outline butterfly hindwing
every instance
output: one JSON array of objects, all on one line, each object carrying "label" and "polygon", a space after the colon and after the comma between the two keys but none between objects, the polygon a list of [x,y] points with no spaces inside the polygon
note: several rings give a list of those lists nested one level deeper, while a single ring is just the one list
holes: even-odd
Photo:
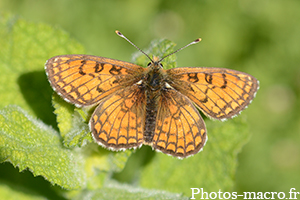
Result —
[{"label": "butterfly hindwing", "polygon": [[205,143],[206,139],[206,130],[204,122],[198,111],[195,107],[190,100],[180,93],[173,89],[168,89],[166,92],[162,92],[158,100],[158,111],[156,121],[156,126],[153,138],[152,147],[164,153],[169,154],[173,156],[182,158],[196,153],[201,150]]},{"label": "butterfly hindwing", "polygon": [[93,136],[97,143],[105,147],[115,150],[132,148],[141,146],[143,142],[144,127],[145,121],[145,111],[146,101],[145,92],[142,88],[141,90],[138,85],[134,84],[134,85],[121,89],[105,98],[101,102],[95,110],[90,120],[90,128],[92,132]]}]

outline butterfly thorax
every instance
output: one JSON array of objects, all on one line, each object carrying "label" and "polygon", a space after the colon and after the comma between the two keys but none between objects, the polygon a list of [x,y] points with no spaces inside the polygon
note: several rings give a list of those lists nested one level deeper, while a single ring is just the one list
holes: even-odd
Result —
[{"label": "butterfly thorax", "polygon": [[163,83],[163,75],[161,67],[160,67],[156,64],[152,64],[148,67],[149,69],[149,71],[148,69],[144,79],[146,87],[150,90],[155,91],[159,90],[162,87]]}]

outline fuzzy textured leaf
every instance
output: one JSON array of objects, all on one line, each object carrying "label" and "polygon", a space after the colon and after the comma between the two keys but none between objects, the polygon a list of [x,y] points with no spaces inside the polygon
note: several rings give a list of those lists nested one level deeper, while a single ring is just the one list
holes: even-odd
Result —
[{"label": "fuzzy textured leaf", "polygon": [[6,161],[10,162],[21,171],[28,169],[36,176],[40,175],[52,183],[67,189],[76,189],[84,187],[86,183],[82,156],[74,151],[66,149],[62,146],[59,135],[52,129],[46,126],[41,122],[33,119],[25,112],[20,108],[16,106],[8,106],[0,111],[0,162]]},{"label": "fuzzy textured leaf", "polygon": [[75,199],[98,199],[105,200],[120,199],[125,200],[140,199],[151,200],[162,199],[183,200],[187,200],[190,198],[186,197],[185,197],[181,194],[177,194],[164,191],[160,190],[152,190],[135,187],[129,185],[116,183],[118,182],[111,181],[111,182],[107,184],[102,188],[100,190],[92,191],[86,191],[76,197]]},{"label": "fuzzy textured leaf", "polygon": [[78,43],[70,38],[68,34],[63,31],[44,24],[29,23],[22,19],[20,19],[15,16],[0,16],[0,67],[1,71],[0,76],[0,95],[1,93],[0,109],[7,105],[12,104],[18,105],[30,113],[30,115],[37,117],[48,124],[55,125],[55,118],[51,104],[51,97],[52,91],[46,77],[44,69],[44,64],[48,58],[61,54],[84,53],[83,47]]}]

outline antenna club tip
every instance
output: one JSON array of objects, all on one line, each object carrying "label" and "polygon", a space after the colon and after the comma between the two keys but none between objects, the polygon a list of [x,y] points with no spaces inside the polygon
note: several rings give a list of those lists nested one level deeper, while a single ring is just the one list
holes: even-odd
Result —
[{"label": "antenna club tip", "polygon": [[197,42],[195,43],[202,41],[202,38],[199,38],[197,39],[193,42]]},{"label": "antenna club tip", "polygon": [[123,35],[120,31],[116,30],[115,33],[120,36]]}]

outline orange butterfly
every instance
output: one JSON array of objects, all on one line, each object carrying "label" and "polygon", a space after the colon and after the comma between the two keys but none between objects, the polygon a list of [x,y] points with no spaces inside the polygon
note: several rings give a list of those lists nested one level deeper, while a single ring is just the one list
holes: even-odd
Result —
[{"label": "orange butterfly", "polygon": [[[55,56],[47,61],[45,68],[49,80],[54,90],[67,101],[79,107],[99,104],[92,115],[89,123],[92,134],[97,143],[111,150],[121,150],[139,147],[144,144],[149,145],[153,148],[162,152],[179,158],[183,158],[198,153],[203,147],[207,139],[205,124],[196,107],[209,117],[221,120],[233,117],[241,112],[253,99],[258,89],[258,82],[252,75],[233,70],[220,68],[187,67],[164,70],[161,64],[162,60],[170,54],[160,59],[156,57],[152,59],[117,30],[117,34],[125,39],[147,56],[151,61],[146,68],[127,62],[101,57],[86,55],[67,55]],[[202,39],[198,39],[171,54],[198,42]]]}]

